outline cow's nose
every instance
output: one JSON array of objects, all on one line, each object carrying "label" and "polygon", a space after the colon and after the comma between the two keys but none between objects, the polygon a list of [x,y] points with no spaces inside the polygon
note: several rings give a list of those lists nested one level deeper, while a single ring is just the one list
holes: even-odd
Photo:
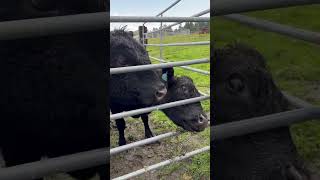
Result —
[{"label": "cow's nose", "polygon": [[157,90],[155,95],[157,100],[158,101],[162,100],[166,94],[167,93],[167,89],[164,85],[160,85],[162,86],[158,89],[160,90]]},{"label": "cow's nose", "polygon": [[208,119],[202,114],[201,113],[198,119],[198,123],[201,125],[202,124],[206,124],[208,121]]}]

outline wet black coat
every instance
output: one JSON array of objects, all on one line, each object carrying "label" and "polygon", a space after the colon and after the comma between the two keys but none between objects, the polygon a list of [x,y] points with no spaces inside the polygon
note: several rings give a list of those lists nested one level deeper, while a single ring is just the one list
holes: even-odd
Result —
[{"label": "wet black coat", "polygon": [[[106,97],[107,93],[105,73],[108,46],[104,38],[108,34],[103,30],[52,36],[48,37],[40,37],[7,41],[0,41],[0,76],[1,80],[0,105],[0,143],[7,166],[40,160],[41,156],[55,157],[104,147],[108,145],[109,138],[107,134],[106,111]],[[58,1],[37,1],[45,4],[31,4],[36,1],[9,0],[0,4],[0,21],[84,13],[106,11],[105,2],[100,0],[89,1],[85,0],[76,1],[72,0],[66,2]],[[82,177],[93,175],[98,169],[76,172],[74,175]],[[103,170],[100,175],[105,179],[107,171]]]},{"label": "wet black coat", "polygon": [[[280,91],[273,82],[271,75],[266,67],[265,60],[259,52],[240,43],[216,50],[213,57],[215,70],[214,77],[214,112],[215,116],[214,123],[218,124],[280,112],[289,110],[289,104]],[[213,142],[213,154],[212,171],[215,178],[221,180],[297,180],[318,179],[312,172],[308,170],[298,154],[295,146],[292,140],[289,127],[284,127],[227,139]]]}]

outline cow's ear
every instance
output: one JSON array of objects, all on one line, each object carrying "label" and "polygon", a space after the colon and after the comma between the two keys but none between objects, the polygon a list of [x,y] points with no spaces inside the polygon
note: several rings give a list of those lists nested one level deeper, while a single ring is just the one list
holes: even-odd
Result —
[{"label": "cow's ear", "polygon": [[168,74],[166,70],[164,69],[162,69],[162,73],[161,76],[162,80],[165,80],[163,81],[168,82]]},{"label": "cow's ear", "polygon": [[171,68],[166,68],[162,69],[162,79],[167,82],[168,86],[171,86],[173,84],[174,80],[174,70],[171,66]]}]

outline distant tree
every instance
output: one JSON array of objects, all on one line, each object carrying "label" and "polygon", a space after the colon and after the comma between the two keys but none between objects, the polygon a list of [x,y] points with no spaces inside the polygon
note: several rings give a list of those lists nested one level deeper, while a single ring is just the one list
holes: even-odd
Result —
[{"label": "distant tree", "polygon": [[190,22],[189,25],[190,32],[192,33],[198,30],[197,29],[197,28],[195,24],[196,23]]},{"label": "distant tree", "polygon": [[195,31],[199,31],[200,27],[200,23],[202,22],[195,22],[194,25],[194,29]]},{"label": "distant tree", "polygon": [[190,22],[186,22],[184,28],[185,29],[190,29],[191,30],[192,23]]}]

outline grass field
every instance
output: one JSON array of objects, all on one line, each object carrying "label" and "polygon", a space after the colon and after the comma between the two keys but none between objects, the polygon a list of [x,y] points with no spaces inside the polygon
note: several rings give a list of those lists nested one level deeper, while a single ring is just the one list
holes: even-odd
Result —
[{"label": "grass field", "polygon": [[[221,47],[228,43],[237,42],[245,43],[259,50],[264,56],[276,82],[280,88],[311,103],[320,105],[320,46],[268,32],[253,29],[237,23],[228,21],[220,17],[214,19],[213,23],[211,24],[213,29],[211,42],[214,42],[215,47]],[[247,15],[288,25],[309,30],[320,32],[320,5],[314,5],[312,6],[306,6],[246,13]],[[314,164],[320,169],[320,121],[310,121],[292,126],[292,134],[301,155],[310,162]]]},{"label": "grass field", "polygon": [[[168,172],[172,172],[175,170],[185,166],[187,167],[187,173],[181,178],[186,179],[189,177],[193,179],[208,179],[210,175],[210,152],[196,156],[190,160],[192,161],[186,164],[185,162],[179,163],[166,168]],[[164,46],[163,51],[164,59],[174,62],[174,61],[189,60],[203,58],[210,58],[210,47],[207,45],[204,46],[165,47]],[[192,78],[198,89],[202,92],[209,94],[210,92],[210,77],[205,75],[179,68],[175,68],[175,75],[179,76],[186,75]],[[191,35],[186,35],[168,36],[163,39],[163,43],[187,42],[210,41],[210,34],[193,34]],[[203,144],[194,147],[193,149],[199,148],[209,144],[210,133],[208,129],[199,134],[205,139],[202,138]],[[161,113],[153,113],[152,116],[155,123],[160,123],[163,121],[173,123]],[[159,57],[160,49],[159,47],[148,47],[148,51],[150,56],[155,57]],[[204,64],[191,65],[190,67],[198,68],[203,70],[210,71],[210,63]],[[210,101],[203,101],[202,105],[206,113],[210,113]],[[159,39],[153,38],[155,39],[149,39],[149,44],[156,44],[160,43]],[[152,63],[157,63],[157,61],[153,59]],[[188,133],[186,137],[191,136]],[[169,127],[165,127],[166,130]]]},{"label": "grass field", "polygon": [[[111,176],[114,177],[142,168],[147,165],[151,165],[183,154],[209,145],[210,132],[209,128],[200,133],[185,133],[180,136],[171,138],[161,141],[161,144],[155,144],[135,149],[135,150],[124,153],[113,158],[111,158]],[[152,173],[148,173],[143,176],[138,177],[137,179],[209,179],[210,173],[210,153],[207,152],[182,162],[171,165]],[[209,45],[201,46],[165,47],[163,51],[164,57],[166,60],[177,61],[189,60],[203,58],[209,58],[210,54],[210,50]],[[156,111],[149,114],[151,127],[153,131],[156,135],[162,134],[166,132],[176,131],[180,131],[180,129],[160,111]],[[201,92],[209,94],[210,82],[209,76],[193,72],[179,68],[175,68],[175,75],[178,76],[186,75],[192,78],[196,86]],[[130,143],[136,141],[143,139],[144,131],[142,121],[130,118],[125,121],[128,123],[126,131],[127,139]],[[164,38],[163,43],[191,42],[202,41],[210,41],[210,34],[194,34],[192,35],[186,35],[168,36]],[[111,131],[111,143],[112,147],[117,146],[117,141],[118,135],[116,129],[112,128]],[[159,57],[160,47],[147,47],[150,56]],[[190,66],[203,70],[210,71],[210,63],[194,65]],[[210,109],[210,102],[208,100],[202,102],[205,112],[209,113]],[[159,43],[159,39],[153,38],[155,39],[149,39],[149,43]],[[153,60],[152,63],[158,63],[157,61]],[[136,161],[143,162],[137,164]],[[124,162],[127,166],[124,167]]]},{"label": "grass field", "polygon": [[[320,105],[320,46],[276,34],[253,29],[237,23],[225,20],[221,17],[217,17],[211,23],[211,40],[215,45],[215,47],[221,47],[229,43],[238,42],[246,43],[260,51],[265,56],[268,65],[278,86],[282,89],[311,103]],[[119,167],[113,167],[113,171],[122,174],[127,173],[140,168],[146,165],[154,164],[177,155],[200,148],[209,144],[209,139],[210,133],[208,128],[206,131],[196,134],[187,133],[181,136],[161,141],[161,145],[156,144],[136,149],[132,152],[127,152],[127,154],[118,156],[111,160],[111,165],[120,161]],[[247,15],[306,29],[320,32],[320,6],[304,6],[288,8],[247,13]],[[174,164],[155,172],[147,174],[136,179],[209,179],[210,157],[210,153],[204,153],[183,162]],[[320,122],[315,120],[291,126],[292,135],[300,153],[306,160],[320,169]],[[208,46],[193,46],[191,47],[165,47],[163,53],[165,59],[172,61],[188,60],[209,57],[210,51]],[[164,114],[158,111],[151,114],[151,125],[156,135],[167,132],[179,130]],[[175,72],[177,76],[188,75],[193,79],[197,87],[204,93],[209,93],[209,77],[179,68],[175,68]],[[142,122],[134,119],[128,119],[127,140],[131,142],[143,139],[143,127]],[[210,38],[210,34],[202,35],[195,34],[191,36],[170,36],[165,38],[163,43],[185,42],[196,41],[208,41]],[[159,47],[148,47],[149,56],[159,57]],[[118,136],[115,130],[111,130],[111,137],[112,146],[116,146]],[[209,71],[211,66],[208,64],[192,65],[194,67]],[[202,103],[206,112],[209,112],[210,106],[210,102],[206,101]],[[159,43],[159,39],[149,39],[149,43]],[[136,164],[137,158],[141,164]],[[125,167],[130,167],[127,171]]]}]

